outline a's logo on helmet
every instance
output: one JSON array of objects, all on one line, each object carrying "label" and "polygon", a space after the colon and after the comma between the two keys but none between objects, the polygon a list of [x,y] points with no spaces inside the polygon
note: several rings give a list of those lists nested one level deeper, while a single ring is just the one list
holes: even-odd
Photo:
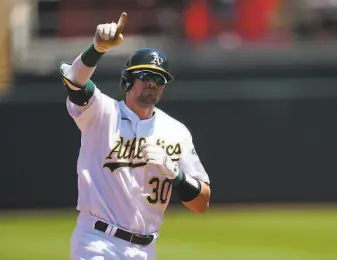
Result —
[{"label": "a's logo on helmet", "polygon": [[162,57],[159,57],[158,53],[156,52],[151,53],[152,57],[153,55],[153,60],[149,62],[152,64],[154,64],[160,66],[163,62],[164,61]]}]

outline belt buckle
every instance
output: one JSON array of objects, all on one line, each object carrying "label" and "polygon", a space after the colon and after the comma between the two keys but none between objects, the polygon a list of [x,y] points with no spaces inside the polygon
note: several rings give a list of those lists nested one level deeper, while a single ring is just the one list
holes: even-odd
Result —
[{"label": "belt buckle", "polygon": [[134,244],[138,244],[139,243],[135,243],[134,239],[137,238],[146,239],[146,244],[145,242],[144,246],[148,245],[152,242],[153,238],[153,236],[151,235],[145,235],[132,233],[131,237],[129,242]]}]

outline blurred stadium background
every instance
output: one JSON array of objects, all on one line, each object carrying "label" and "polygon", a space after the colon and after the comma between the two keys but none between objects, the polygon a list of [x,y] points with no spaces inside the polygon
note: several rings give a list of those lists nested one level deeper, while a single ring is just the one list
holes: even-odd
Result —
[{"label": "blurred stadium background", "polygon": [[74,0],[0,0],[0,7],[0,57],[1,171],[0,192],[0,260],[69,259],[69,239],[76,220],[76,160],[80,139],[79,132],[68,115],[64,104],[65,96],[58,74],[58,67],[61,60],[72,61],[91,41],[97,24],[117,19],[123,10],[129,14],[124,43],[104,57],[93,79],[103,92],[117,98],[122,94],[118,88],[120,70],[129,54],[137,48],[152,47],[166,51],[176,80],[166,88],[164,100],[159,106],[188,126],[192,132],[197,150],[211,178],[212,188],[211,210],[203,215],[195,215],[182,208],[176,197],[172,199],[158,245],[158,259],[295,260],[337,260],[337,254],[337,72],[337,0]]}]

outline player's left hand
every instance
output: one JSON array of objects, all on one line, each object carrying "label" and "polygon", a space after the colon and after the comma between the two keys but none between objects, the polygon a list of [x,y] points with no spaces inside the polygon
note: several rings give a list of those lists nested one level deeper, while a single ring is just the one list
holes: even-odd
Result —
[{"label": "player's left hand", "polygon": [[174,179],[178,176],[179,172],[179,168],[177,163],[171,160],[171,159],[166,153],[162,147],[158,146],[155,142],[151,141],[147,141],[147,143],[143,144],[140,148],[143,154],[144,158],[144,159],[147,163],[147,165],[153,165],[157,166],[162,174],[169,179]]}]

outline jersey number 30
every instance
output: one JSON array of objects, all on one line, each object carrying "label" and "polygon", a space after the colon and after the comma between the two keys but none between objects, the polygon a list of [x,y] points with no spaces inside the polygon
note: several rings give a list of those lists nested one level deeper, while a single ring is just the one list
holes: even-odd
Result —
[{"label": "jersey number 30", "polygon": [[148,203],[155,204],[159,201],[161,202],[159,203],[165,204],[168,198],[168,195],[172,184],[171,183],[168,179],[166,179],[162,181],[157,177],[153,177],[149,182],[150,186],[153,188],[151,196],[147,196]]}]

